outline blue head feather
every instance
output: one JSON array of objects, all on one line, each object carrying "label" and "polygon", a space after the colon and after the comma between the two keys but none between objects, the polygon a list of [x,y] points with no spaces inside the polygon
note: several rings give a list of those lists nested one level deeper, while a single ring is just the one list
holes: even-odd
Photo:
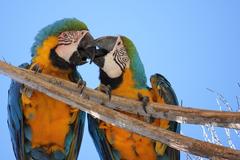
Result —
[{"label": "blue head feather", "polygon": [[137,50],[135,46],[131,40],[124,36],[121,36],[121,38],[126,49],[131,62],[130,63],[130,69],[132,70],[133,74],[133,76],[135,83],[136,86],[135,87],[140,89],[141,88],[146,88],[147,85],[146,84],[147,81],[145,73],[144,67],[140,58],[138,54]]}]

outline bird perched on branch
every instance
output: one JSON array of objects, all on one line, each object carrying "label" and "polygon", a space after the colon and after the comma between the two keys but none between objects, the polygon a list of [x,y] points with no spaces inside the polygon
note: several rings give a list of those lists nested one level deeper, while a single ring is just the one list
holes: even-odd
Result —
[{"label": "bird perched on branch", "polygon": [[[177,105],[178,102],[174,92],[169,82],[160,74],[156,74],[151,77],[152,88],[149,88],[146,83],[146,78],[144,68],[133,42],[126,37],[122,36],[105,36],[107,37],[102,37],[95,40],[95,44],[98,48],[97,52],[103,55],[94,59],[94,63],[100,68],[100,73],[99,78],[101,83],[99,89],[109,94],[120,96],[142,101],[144,109],[145,110],[148,102],[168,103]],[[101,159],[102,160],[180,160],[180,152],[161,143],[140,135],[125,130],[104,122],[89,115],[88,114],[89,130]],[[155,119],[150,116],[149,117],[145,117],[124,112],[124,113],[141,120],[144,120],[153,125],[179,133],[180,127],[178,123],[162,119]]]},{"label": "bird perched on branch", "polygon": [[[85,113],[66,104],[56,100],[44,94],[34,90],[27,86],[12,81],[9,91],[8,102],[8,124],[10,131],[12,143],[16,159],[21,160],[29,159],[40,160],[63,160],[67,159],[72,160],[77,159],[83,134],[85,117]],[[82,22],[74,18],[69,18],[57,21],[52,24],[47,26],[40,31],[35,38],[35,41],[32,47],[32,59],[31,64],[25,64],[20,67],[32,70],[37,73],[40,72],[70,81],[84,85],[83,81],[77,71],[76,66],[81,65],[86,63],[88,58],[94,57],[92,49],[89,45],[93,41],[93,37],[90,34],[86,25]]]}]

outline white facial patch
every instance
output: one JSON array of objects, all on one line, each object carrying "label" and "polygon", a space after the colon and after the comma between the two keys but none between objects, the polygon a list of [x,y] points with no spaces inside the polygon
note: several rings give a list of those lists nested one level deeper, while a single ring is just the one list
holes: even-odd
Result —
[{"label": "white facial patch", "polygon": [[115,78],[119,77],[122,73],[122,71],[120,67],[118,65],[113,59],[114,58],[112,53],[107,54],[104,58],[104,65],[102,69],[110,78]]},{"label": "white facial patch", "polygon": [[112,51],[107,54],[104,58],[104,65],[102,69],[110,78],[116,78],[120,76],[123,73],[126,68],[129,68],[130,64],[130,60],[127,54],[127,52],[120,37],[121,36],[119,36],[114,47]]},{"label": "white facial patch", "polygon": [[58,37],[58,45],[56,49],[55,50],[59,57],[63,58],[65,61],[69,62],[69,60],[73,53],[77,50],[79,43],[82,39],[88,32],[87,30],[82,30],[84,31],[68,31],[61,33]]}]

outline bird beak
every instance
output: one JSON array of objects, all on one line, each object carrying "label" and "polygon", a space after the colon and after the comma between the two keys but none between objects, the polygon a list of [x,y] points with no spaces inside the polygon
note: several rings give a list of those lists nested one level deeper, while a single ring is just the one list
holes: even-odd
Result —
[{"label": "bird beak", "polygon": [[104,64],[104,56],[113,50],[115,45],[117,41],[117,38],[119,37],[111,36],[105,36],[94,40],[94,45],[95,45],[97,49],[96,50],[96,54],[94,59],[93,62],[97,65],[102,68]]},{"label": "bird beak", "polygon": [[87,63],[87,59],[89,58],[91,62],[95,58],[96,52],[96,47],[92,44],[94,43],[94,39],[91,34],[87,31],[87,32],[84,36],[79,43],[77,51],[74,52],[70,59],[70,62],[75,65],[82,65],[86,63]]},{"label": "bird beak", "polygon": [[103,36],[105,37],[101,37],[99,38],[94,40],[94,44],[100,49],[103,49],[109,52],[112,51],[116,43],[117,39],[117,37],[113,36]]}]

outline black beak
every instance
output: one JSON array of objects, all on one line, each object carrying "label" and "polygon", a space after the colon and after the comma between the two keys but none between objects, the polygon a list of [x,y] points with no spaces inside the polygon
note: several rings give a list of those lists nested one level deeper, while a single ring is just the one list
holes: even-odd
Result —
[{"label": "black beak", "polygon": [[96,55],[94,60],[93,61],[95,64],[102,68],[104,64],[104,56],[113,50],[114,47],[117,41],[117,37],[113,36],[105,36],[94,40],[94,44],[97,48],[96,51]]},{"label": "black beak", "polygon": [[96,47],[92,44],[94,44],[94,39],[89,32],[85,34],[85,35],[81,40],[78,46],[77,52],[76,50],[72,55],[69,60],[71,64],[76,65],[82,65],[86,63],[87,63],[87,58],[89,58],[92,62],[95,57],[96,53]]},{"label": "black beak", "polygon": [[117,39],[117,37],[113,36],[103,36],[105,37],[101,37],[99,38],[94,40],[94,44],[100,49],[103,49],[107,51],[108,52],[112,51],[116,43]]}]

